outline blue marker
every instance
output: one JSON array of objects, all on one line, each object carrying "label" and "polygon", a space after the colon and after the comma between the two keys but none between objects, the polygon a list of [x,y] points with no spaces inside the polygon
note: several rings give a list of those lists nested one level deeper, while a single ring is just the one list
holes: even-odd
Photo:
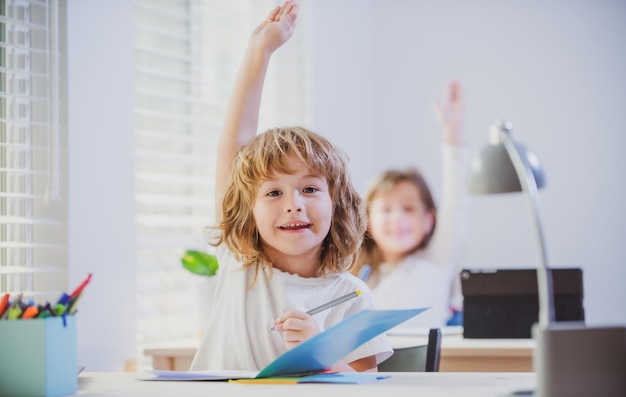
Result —
[{"label": "blue marker", "polygon": [[68,304],[70,300],[70,296],[66,293],[62,293],[61,297],[58,299],[57,304],[64,305]]},{"label": "blue marker", "polygon": [[368,278],[371,272],[371,266],[367,264],[363,264],[361,268],[357,277],[363,281],[366,281]]}]

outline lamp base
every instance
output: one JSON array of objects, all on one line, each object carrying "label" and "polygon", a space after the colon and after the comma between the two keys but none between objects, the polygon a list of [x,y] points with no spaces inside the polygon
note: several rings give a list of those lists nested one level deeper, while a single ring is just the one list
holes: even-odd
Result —
[{"label": "lamp base", "polygon": [[546,329],[535,324],[532,329],[533,337],[537,343],[533,358],[533,366],[537,376],[537,389],[534,395],[541,397],[570,397],[585,396],[622,397],[626,396],[626,326],[589,327],[577,322],[560,322],[551,324]]}]

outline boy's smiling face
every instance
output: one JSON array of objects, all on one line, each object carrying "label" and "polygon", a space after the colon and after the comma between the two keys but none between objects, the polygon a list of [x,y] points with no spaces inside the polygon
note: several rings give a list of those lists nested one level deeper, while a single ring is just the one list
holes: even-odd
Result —
[{"label": "boy's smiling face", "polygon": [[253,209],[253,215],[264,247],[267,251],[274,267],[287,272],[305,277],[319,276],[322,243],[328,234],[332,218],[333,206],[329,191],[328,182],[324,176],[312,174],[310,169],[299,159],[290,155],[287,160],[288,169],[292,170],[292,174],[286,174],[274,172],[269,179],[262,182],[259,186]]}]

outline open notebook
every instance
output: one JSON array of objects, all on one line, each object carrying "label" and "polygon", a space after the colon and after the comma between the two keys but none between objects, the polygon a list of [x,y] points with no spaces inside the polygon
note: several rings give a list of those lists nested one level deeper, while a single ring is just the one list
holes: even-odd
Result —
[{"label": "open notebook", "polygon": [[[363,310],[324,331],[281,355],[260,371],[191,371],[187,372],[179,371],[153,370],[147,371],[154,376],[143,380],[218,380],[241,379],[258,379],[274,377],[293,377],[314,374],[322,374],[333,365],[361,345],[378,335],[426,310],[426,308],[417,308],[402,310]],[[311,381],[316,381],[310,377],[306,377]]]}]

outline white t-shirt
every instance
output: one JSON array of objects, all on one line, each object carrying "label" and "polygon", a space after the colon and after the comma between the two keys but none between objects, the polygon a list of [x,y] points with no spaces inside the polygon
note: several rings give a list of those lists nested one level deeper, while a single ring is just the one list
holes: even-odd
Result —
[{"label": "white t-shirt", "polygon": [[[365,283],[347,272],[314,278],[305,278],[274,269],[271,277],[268,269],[260,271],[252,287],[255,271],[254,266],[244,270],[223,244],[216,252],[220,268],[218,275],[218,283],[211,308],[211,315],[203,338],[191,365],[191,370],[252,370],[259,371],[287,350],[281,333],[271,330],[274,320],[289,309],[306,311],[358,289],[363,292],[360,296],[313,316],[321,331],[364,309],[373,308],[371,295]],[[378,364],[391,356],[392,350],[386,336],[382,334],[372,339],[355,350],[343,359],[348,363],[369,356],[376,355]]]},{"label": "white t-shirt", "polygon": [[380,272],[380,281],[372,291],[372,297],[378,309],[405,309],[417,307],[429,307],[429,309],[399,325],[399,327],[435,327],[444,326],[450,314],[449,307],[449,301],[452,276],[450,268],[435,264],[417,254],[414,254],[395,266],[381,263]]}]

